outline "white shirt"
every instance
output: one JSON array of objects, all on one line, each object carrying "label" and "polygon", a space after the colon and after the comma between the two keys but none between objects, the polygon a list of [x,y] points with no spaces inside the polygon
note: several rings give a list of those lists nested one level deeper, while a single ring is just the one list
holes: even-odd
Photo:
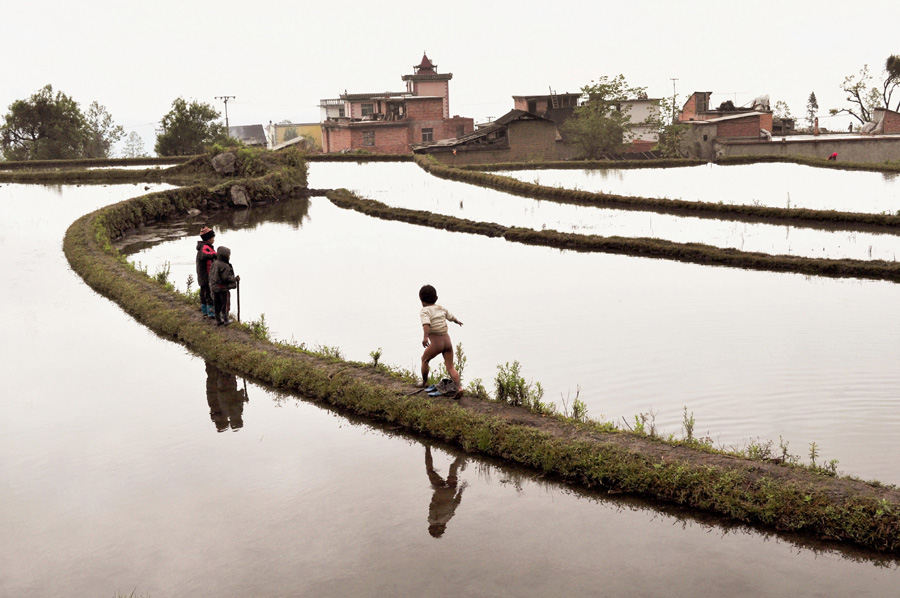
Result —
[{"label": "white shirt", "polygon": [[434,304],[435,305],[424,306],[420,312],[420,318],[423,325],[429,324],[429,334],[447,334],[448,330],[447,320],[454,321],[457,319],[451,313],[440,305]]}]

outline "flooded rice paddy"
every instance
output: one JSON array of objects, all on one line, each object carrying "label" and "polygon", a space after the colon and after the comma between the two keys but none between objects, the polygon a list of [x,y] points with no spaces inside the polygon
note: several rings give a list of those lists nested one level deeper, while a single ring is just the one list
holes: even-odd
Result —
[{"label": "flooded rice paddy", "polygon": [[496,173],[547,186],[640,197],[654,197],[739,205],[757,205],[770,207],[896,214],[900,208],[900,174],[827,169],[787,163],[766,163],[722,166],[710,163],[702,166],[672,169],[596,170],[523,170]]},{"label": "flooded rice paddy", "polygon": [[[703,595],[887,596],[900,585],[896,562],[798,538],[764,533],[641,501],[571,489],[514,468],[370,425],[213,369],[177,344],[160,339],[87,287],[69,268],[60,248],[64,231],[80,214],[143,192],[143,185],[54,187],[0,184],[0,266],[7,289],[0,296],[3,319],[2,525],[0,595],[72,596],[125,594],[243,596],[390,596]],[[662,431],[679,435],[683,404],[695,413],[698,431],[727,444],[782,435],[800,455],[816,440],[825,459],[840,458],[839,470],[888,482],[900,481],[896,463],[898,326],[896,285],[741,271],[614,256],[576,254],[368,219],[314,197],[216,222],[219,244],[229,246],[242,281],[243,319],[265,315],[277,338],[339,347],[349,359],[368,360],[368,352],[382,346],[384,362],[412,367],[419,355],[416,290],[427,280],[466,325],[451,331],[469,356],[464,378],[482,377],[489,387],[497,363],[517,359],[553,400],[579,386],[591,416],[618,420],[652,408]],[[150,272],[170,261],[174,283],[182,289],[193,264],[195,230],[136,250]],[[310,187],[325,187],[320,166],[312,163]]]},{"label": "flooded rice paddy", "polygon": [[[895,261],[900,252],[900,236],[856,231],[831,231],[789,226],[668,215],[651,212],[604,209],[564,204],[507,194],[463,183],[439,179],[408,163],[366,164],[314,163],[311,167],[311,187],[317,182],[324,188],[342,187],[363,192],[365,196],[395,207],[424,210],[467,219],[540,230],[545,229],[592,235],[655,238],[683,243],[699,242],[718,247],[771,254],[823,258],[877,259]],[[502,174],[551,186],[566,183],[570,187],[595,191],[606,190],[602,185],[595,188],[584,184],[595,179],[619,181],[618,176],[631,180],[644,174],[663,185],[665,175],[671,177],[666,190],[670,194],[677,191],[703,201],[718,201],[711,192],[728,193],[734,187],[746,194],[771,194],[769,181],[758,190],[745,181],[733,181],[730,176],[745,167],[702,166],[689,168],[610,171],[538,170],[506,172]],[[830,200],[829,210],[841,204],[843,187],[830,188],[813,177],[821,169],[783,164],[758,164],[752,166],[764,169],[775,166],[806,169],[807,181]],[[885,198],[894,198],[900,210],[900,179],[885,180],[877,173],[841,172],[849,176],[862,174],[881,179]],[[647,183],[639,186],[613,188],[618,193],[651,193],[661,190]],[[707,194],[698,194],[697,187],[706,188]],[[764,171],[761,177],[778,175]]]}]

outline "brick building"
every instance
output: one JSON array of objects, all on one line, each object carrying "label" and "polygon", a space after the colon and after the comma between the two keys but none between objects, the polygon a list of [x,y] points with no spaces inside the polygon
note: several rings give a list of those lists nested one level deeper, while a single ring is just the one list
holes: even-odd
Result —
[{"label": "brick building", "polygon": [[552,92],[546,95],[513,96],[513,109],[531,113],[553,121],[559,126],[573,114],[574,110],[583,94],[581,92],[559,94]]},{"label": "brick building", "polygon": [[900,113],[884,108],[878,108],[873,111],[873,118],[876,125],[874,133],[887,135],[900,133]]},{"label": "brick building", "polygon": [[681,148],[688,156],[706,159],[716,159],[715,145],[717,141],[736,140],[757,140],[765,138],[763,130],[771,132],[772,122],[772,113],[750,112],[710,119],[693,121],[682,123],[688,126],[681,138]]},{"label": "brick building", "polygon": [[573,156],[573,149],[562,142],[555,123],[551,120],[522,110],[512,110],[503,116],[471,133],[460,137],[415,145],[413,151],[417,153],[433,155],[443,162],[450,164],[478,164],[520,161],[537,161],[567,159]]},{"label": "brick building", "polygon": [[684,124],[696,121],[719,120],[725,117],[744,115],[760,114],[765,115],[760,121],[765,129],[771,132],[773,116],[769,106],[768,96],[760,96],[754,100],[751,107],[735,107],[731,101],[723,102],[717,109],[710,109],[709,103],[712,92],[694,92],[685,103],[678,116],[678,122]]},{"label": "brick building", "polygon": [[377,153],[409,153],[413,145],[467,135],[474,131],[474,119],[450,115],[449,96],[449,82],[453,73],[438,73],[436,66],[424,54],[420,64],[414,67],[414,74],[401,76],[406,83],[406,91],[356,94],[343,93],[339,98],[321,100],[320,105],[323,120],[321,124],[323,151],[327,153],[361,149]]},{"label": "brick building", "polygon": [[[631,141],[622,148],[623,151],[650,151],[658,143],[658,125],[661,99],[644,97],[624,100],[618,109],[627,109],[630,122],[629,129],[632,135]],[[547,95],[513,96],[514,109],[528,112],[552,120],[559,126],[572,116],[584,97],[583,92],[558,94],[552,91]],[[561,134],[565,142],[565,133]]]},{"label": "brick building", "polygon": [[682,149],[688,156],[710,159],[714,159],[716,151],[714,147],[716,141],[735,140],[756,140],[771,136],[773,129],[773,114],[769,108],[767,95],[754,100],[752,107],[735,107],[729,102],[724,103],[717,109],[710,109],[709,104],[711,92],[694,92],[684,105],[678,116],[678,124],[687,125],[687,130],[682,136]]}]

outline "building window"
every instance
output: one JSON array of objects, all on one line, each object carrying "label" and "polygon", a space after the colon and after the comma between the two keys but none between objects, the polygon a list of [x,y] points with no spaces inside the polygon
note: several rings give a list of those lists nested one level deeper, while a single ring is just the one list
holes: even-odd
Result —
[{"label": "building window", "polygon": [[338,111],[338,115],[340,118],[344,118],[345,116],[345,111],[344,107],[340,107]]},{"label": "building window", "polygon": [[456,137],[461,137],[465,135],[465,127],[462,125],[457,125],[456,128]]},{"label": "building window", "polygon": [[375,144],[375,131],[365,131],[362,133],[363,147],[373,147]]},{"label": "building window", "polygon": [[422,128],[422,142],[429,142],[433,141],[433,128]]},{"label": "building window", "polygon": [[708,135],[704,134],[702,138],[702,139],[704,142],[708,141]]},{"label": "building window", "polygon": [[374,112],[374,104],[370,103],[365,103],[361,105],[361,113],[362,117],[371,116]]}]

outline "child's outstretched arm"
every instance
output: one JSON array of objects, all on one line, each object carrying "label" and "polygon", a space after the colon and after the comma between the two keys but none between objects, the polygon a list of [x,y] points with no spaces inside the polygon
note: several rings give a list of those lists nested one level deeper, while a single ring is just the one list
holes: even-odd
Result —
[{"label": "child's outstretched arm", "polygon": [[424,335],[422,343],[423,347],[427,348],[430,343],[429,339],[430,325],[428,324],[423,324],[423,329]]}]

